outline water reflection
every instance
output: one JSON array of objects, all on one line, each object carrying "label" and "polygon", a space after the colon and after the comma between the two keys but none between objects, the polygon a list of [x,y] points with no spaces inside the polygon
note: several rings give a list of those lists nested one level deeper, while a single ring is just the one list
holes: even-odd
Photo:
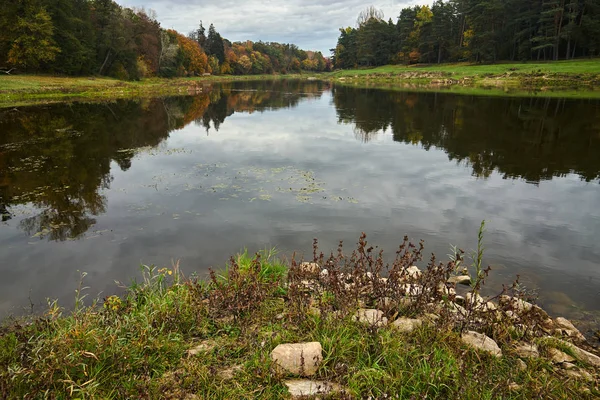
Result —
[{"label": "water reflection", "polygon": [[324,251],[334,248],[343,239],[350,249],[360,231],[368,232],[370,240],[392,254],[403,234],[427,241],[427,250],[443,256],[451,243],[468,248],[482,219],[490,220],[485,260],[495,266],[491,286],[510,282],[518,272],[527,286],[537,287],[550,310],[570,314],[562,309],[598,310],[600,249],[595,239],[600,233],[599,194],[599,102],[533,98],[487,98],[427,93],[408,93],[347,88],[314,81],[276,81],[272,82],[246,82],[204,87],[199,95],[138,101],[119,101],[103,104],[77,104],[4,110],[0,115],[0,275],[0,315],[26,303],[29,287],[38,302],[47,297],[71,300],[77,269],[88,272],[93,296],[114,292],[114,279],[126,282],[139,274],[137,267],[142,262],[168,266],[171,259],[181,258],[187,273],[219,266],[243,245],[252,250],[277,245],[285,255],[297,250],[310,252],[313,237],[318,237]]},{"label": "water reflection", "polygon": [[121,100],[102,104],[79,103],[8,110],[0,113],[0,131],[4,132],[0,140],[0,213],[3,221],[11,220],[13,213],[10,209],[20,205],[33,205],[38,212],[19,221],[19,227],[30,236],[60,241],[79,238],[97,221],[94,217],[106,211],[106,198],[102,194],[102,189],[109,189],[111,181],[110,166],[112,160],[124,171],[129,169],[137,149],[157,146],[174,130],[179,129],[193,122],[204,127],[207,133],[212,129],[218,131],[221,124],[236,111],[245,113],[295,107],[303,98],[320,95],[327,86],[325,82],[280,81],[268,82],[246,82],[225,84],[215,88],[207,86],[204,93],[192,96],[136,101]]},{"label": "water reflection", "polygon": [[600,103],[596,100],[571,100],[556,98],[509,98],[462,96],[439,93],[409,93],[371,89],[358,89],[336,85],[333,96],[340,122],[354,124],[356,138],[367,143],[381,132],[390,131],[395,141],[420,145],[427,150],[433,147],[443,149],[451,160],[468,163],[477,177],[489,177],[495,169],[506,178],[523,179],[535,183],[576,172],[585,181],[597,180],[600,175]]}]

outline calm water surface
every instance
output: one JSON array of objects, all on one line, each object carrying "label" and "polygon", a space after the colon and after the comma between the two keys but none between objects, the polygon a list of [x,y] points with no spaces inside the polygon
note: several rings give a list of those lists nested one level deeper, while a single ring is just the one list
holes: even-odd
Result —
[{"label": "calm water surface", "polygon": [[275,245],[286,256],[295,250],[311,255],[313,237],[319,238],[321,249],[329,253],[343,239],[349,251],[363,230],[371,241],[392,255],[405,233],[416,242],[424,238],[427,250],[445,257],[452,243],[466,249],[474,248],[480,220],[487,220],[486,260],[494,269],[488,284],[495,290],[518,274],[527,288],[539,291],[543,305],[552,313],[566,315],[592,327],[600,325],[600,106],[599,100],[475,97],[438,93],[414,93],[348,88],[317,82],[279,81],[208,86],[197,96],[91,104],[65,104],[0,111],[0,315],[22,312],[31,302],[42,307],[47,297],[59,299],[67,308],[72,302],[80,270],[88,273],[86,280],[92,298],[117,292],[115,280],[127,282],[139,276],[139,264],[166,266],[178,258],[184,272],[204,275],[209,267],[223,267],[228,257],[245,247],[252,251]]}]

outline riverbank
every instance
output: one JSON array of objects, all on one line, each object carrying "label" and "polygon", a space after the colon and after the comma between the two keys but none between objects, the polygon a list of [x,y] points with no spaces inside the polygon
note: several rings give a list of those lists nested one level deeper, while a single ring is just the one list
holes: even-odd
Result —
[{"label": "riverbank", "polygon": [[340,83],[361,86],[373,86],[395,88],[406,90],[449,90],[461,94],[492,95],[526,95],[539,94],[549,96],[574,97],[600,97],[600,91],[596,90],[600,84],[600,62],[596,60],[573,60],[567,61],[532,63],[502,63],[486,65],[477,65],[465,63],[433,65],[391,65],[368,69],[340,70],[327,75],[329,79]]},{"label": "riverbank", "polygon": [[38,75],[14,75],[0,76],[0,108],[14,107],[38,104],[47,104],[66,101],[96,101],[129,98],[148,98],[161,96],[195,94],[203,91],[203,86],[221,82],[308,78],[311,75],[293,74],[286,75],[228,75],[182,78],[149,78],[138,81],[125,81],[104,77],[61,77]]},{"label": "riverbank", "polygon": [[97,101],[127,98],[147,98],[160,96],[194,94],[203,91],[203,86],[221,82],[284,79],[311,79],[328,80],[340,84],[364,87],[417,91],[448,91],[459,94],[495,96],[533,96],[584,98],[600,98],[600,61],[596,60],[564,61],[536,63],[502,63],[489,65],[457,64],[427,65],[391,65],[368,69],[342,70],[329,73],[312,74],[308,73],[281,75],[248,75],[236,76],[228,75],[182,78],[150,78],[139,81],[124,81],[103,77],[58,77],[39,75],[10,75],[0,76],[0,108],[71,101]]},{"label": "riverbank", "polygon": [[463,260],[460,250],[447,262],[417,268],[425,249],[404,242],[396,260],[385,274],[381,257],[372,253],[364,235],[352,256],[343,256],[342,251],[326,259],[316,251],[312,262],[281,262],[272,251],[253,257],[245,253],[233,258],[223,274],[212,273],[207,282],[184,276],[178,264],[165,268],[144,267],[142,281],[129,286],[124,297],[111,296],[84,307],[84,290],[79,287],[73,312],[66,313],[58,304],[52,302],[44,315],[27,320],[7,321],[0,332],[0,398],[72,397],[83,398],[161,398],[184,399],[219,398],[287,398],[293,395],[330,391],[330,398],[545,398],[596,398],[599,394],[600,358],[578,330],[563,318],[550,318],[542,309],[530,303],[528,293],[516,283],[490,299],[478,296],[489,271],[480,269],[482,250],[471,264]]}]

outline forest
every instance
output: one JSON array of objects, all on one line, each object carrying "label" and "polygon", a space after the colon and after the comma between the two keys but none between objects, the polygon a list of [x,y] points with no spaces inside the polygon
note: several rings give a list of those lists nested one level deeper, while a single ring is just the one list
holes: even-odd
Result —
[{"label": "forest", "polygon": [[111,0],[12,0],[0,6],[0,69],[7,73],[44,73],[73,76],[92,75],[109,76],[125,80],[135,80],[147,77],[199,76],[205,74],[263,74],[329,70],[329,61],[319,52],[305,51],[292,44],[253,42],[249,41],[232,43],[220,35],[212,23],[207,31],[200,20],[198,29],[185,35],[173,30],[161,28],[155,12],[123,7]]},{"label": "forest", "polygon": [[579,57],[592,57],[600,54],[600,0],[436,0],[431,7],[427,5],[409,7],[402,9],[395,24],[391,18],[386,22],[381,11],[371,7],[360,13],[355,27],[341,28],[336,47],[332,50],[334,68],[354,68],[362,66],[376,66],[388,64],[440,63],[465,61],[481,63],[504,61],[547,61],[566,60]]}]

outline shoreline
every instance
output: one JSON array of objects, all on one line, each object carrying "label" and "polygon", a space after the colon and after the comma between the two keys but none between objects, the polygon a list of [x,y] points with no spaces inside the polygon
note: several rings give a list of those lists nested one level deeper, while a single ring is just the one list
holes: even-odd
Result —
[{"label": "shoreline", "polygon": [[202,92],[204,86],[228,82],[247,81],[261,81],[287,79],[308,79],[310,75],[296,74],[282,75],[219,75],[184,78],[148,78],[138,81],[123,81],[112,78],[98,77],[65,77],[38,75],[18,75],[0,76],[0,110],[13,107],[56,103],[74,101],[107,101],[121,99],[136,99],[166,96],[191,95]]},{"label": "shoreline", "polygon": [[516,282],[495,296],[483,297],[479,295],[489,271],[481,268],[481,251],[469,265],[459,250],[445,262],[422,266],[423,246],[411,246],[406,239],[395,262],[387,268],[378,254],[372,253],[363,234],[351,256],[341,252],[325,257],[316,247],[312,261],[281,261],[273,250],[250,255],[246,252],[233,257],[225,271],[212,272],[206,282],[184,276],[177,262],[168,268],[144,267],[142,282],[128,286],[125,296],[110,296],[85,307],[82,282],[76,292],[75,308],[67,314],[55,301],[44,315],[28,321],[6,321],[0,333],[0,396],[8,398],[35,397],[40,394],[118,398],[129,397],[194,399],[207,398],[295,398],[297,393],[343,398],[383,397],[387,396],[443,398],[593,398],[600,395],[600,352],[568,320],[560,317],[550,318]]},{"label": "shoreline", "polygon": [[192,95],[201,91],[204,85],[227,82],[287,79],[318,80],[365,88],[381,88],[406,91],[445,92],[468,95],[536,97],[600,98],[600,60],[577,60],[577,61],[537,63],[505,63],[486,65],[456,64],[402,66],[392,65],[367,69],[341,70],[332,72],[277,75],[219,75],[184,78],[149,78],[138,81],[122,81],[111,78],[97,77],[61,77],[41,75],[12,75],[0,76],[0,109],[30,105],[72,101],[98,101],[128,98],[143,98],[173,95]]}]

